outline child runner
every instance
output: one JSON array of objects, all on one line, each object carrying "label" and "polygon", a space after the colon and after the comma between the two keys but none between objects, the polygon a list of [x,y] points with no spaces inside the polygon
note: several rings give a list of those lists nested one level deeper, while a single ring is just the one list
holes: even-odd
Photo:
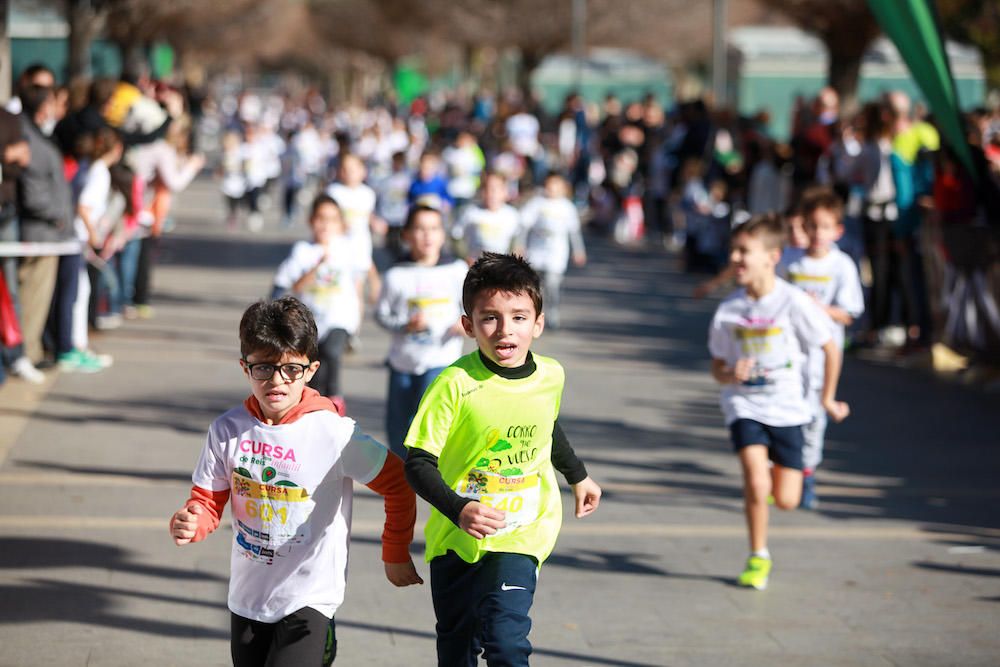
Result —
[{"label": "child runner", "polygon": [[[359,262],[367,262],[367,275],[370,294],[373,302],[380,290],[380,280],[376,267],[372,261],[373,243],[372,232],[384,233],[384,223],[375,216],[376,195],[373,189],[364,183],[367,173],[364,163],[356,154],[344,154],[341,158],[339,173],[339,182],[332,183],[327,189],[327,193],[340,207],[348,236],[355,247],[356,256]],[[364,315],[362,299],[358,304],[359,312],[359,324]],[[352,336],[352,348],[357,346],[357,340]]]},{"label": "child runner", "polygon": [[356,333],[360,325],[361,296],[364,278],[371,265],[371,255],[358,255],[356,246],[350,239],[338,204],[327,195],[318,195],[313,203],[310,214],[310,225],[313,235],[312,242],[302,241],[295,244],[289,256],[278,268],[274,281],[274,295],[290,292],[302,300],[316,317],[319,333],[319,359],[323,362],[310,381],[310,386],[329,397],[343,410],[344,403],[340,383],[340,361],[348,338]]},{"label": "child runner", "polygon": [[[838,349],[843,350],[846,329],[864,310],[864,299],[858,270],[850,256],[838,248],[836,243],[844,233],[842,199],[828,188],[818,188],[805,191],[801,204],[808,243],[807,248],[789,248],[784,251],[777,273],[812,297],[829,316],[833,340]],[[821,404],[820,392],[823,380],[824,364],[821,351],[815,348],[809,351],[807,378],[807,393],[813,413],[812,419],[804,430],[802,507],[814,510],[818,505],[815,483],[815,471],[822,459],[824,436],[827,423],[826,413]]]},{"label": "child runner", "polygon": [[412,177],[406,165],[406,153],[401,151],[393,154],[391,162],[391,172],[373,184],[377,195],[376,213],[387,225],[386,244],[394,258],[398,258],[401,252],[400,239],[401,231],[408,213],[408,195]]},{"label": "child runner", "polygon": [[464,329],[479,347],[444,370],[426,391],[405,441],[408,448],[407,478],[413,488],[434,507],[425,528],[426,558],[430,563],[432,595],[436,618],[438,664],[442,667],[473,665],[481,648],[489,665],[527,665],[531,647],[527,637],[538,569],[555,546],[563,513],[554,471],[559,470],[573,488],[578,519],[595,512],[602,492],[573,452],[557,421],[564,379],[563,368],[553,359],[532,355],[529,348],[545,327],[539,278],[527,262],[517,256],[486,253],[470,269],[463,287]]},{"label": "child runner", "polygon": [[405,482],[401,461],[360,430],[353,420],[338,415],[333,403],[305,385],[318,369],[317,328],[308,308],[292,297],[250,305],[240,321],[241,366],[251,386],[251,396],[213,422],[194,473],[191,497],[170,519],[170,533],[177,545],[200,541],[219,526],[224,506],[232,494],[233,543],[228,604],[231,614],[231,654],[234,665],[330,665],[336,654],[334,614],[344,598],[354,480],[384,496],[386,517],[382,553],[386,576],[396,587],[422,583],[408,552],[415,521],[415,498]]},{"label": "child runner", "polygon": [[238,225],[240,208],[247,191],[247,181],[245,173],[246,149],[238,132],[227,131],[222,140],[222,149],[219,166],[217,172],[220,179],[220,188],[226,202],[226,228],[230,231],[235,231]]},{"label": "child runner", "polygon": [[436,209],[418,204],[410,210],[403,228],[403,239],[410,250],[410,256],[400,261],[386,273],[382,292],[376,312],[376,320],[394,334],[388,356],[389,376],[386,429],[390,449],[405,458],[403,441],[424,391],[443,369],[461,356],[464,333],[460,318],[462,313],[461,298],[463,281],[469,266],[463,261],[441,253],[446,238],[442,213]]},{"label": "child runner", "polygon": [[546,311],[546,324],[551,328],[557,328],[561,325],[560,308],[561,286],[571,255],[575,266],[583,266],[586,262],[586,255],[576,206],[569,197],[570,191],[568,181],[558,173],[551,173],[545,177],[543,194],[532,199],[521,211],[522,227],[522,244],[526,248],[525,257],[540,274]]},{"label": "child runner", "polygon": [[466,258],[471,265],[484,251],[503,254],[509,252],[512,244],[520,229],[520,217],[518,211],[507,203],[508,187],[505,177],[497,172],[485,172],[482,183],[482,206],[473,204],[466,207],[461,217],[451,231],[456,240],[464,240]]},{"label": "child runner", "polygon": [[455,209],[458,215],[464,207],[475,195],[479,188],[480,177],[485,165],[485,157],[473,134],[467,130],[459,132],[453,145],[444,150],[442,157],[448,169],[449,178],[448,191],[454,202]]},{"label": "child runner", "polygon": [[768,499],[771,495],[779,509],[793,509],[799,505],[802,488],[803,425],[811,422],[813,415],[805,397],[804,368],[807,352],[816,345],[825,353],[822,405],[835,421],[842,421],[849,413],[848,404],[834,400],[842,357],[831,335],[829,320],[812,299],[774,274],[781,254],[784,231],[780,218],[772,213],[751,219],[733,230],[731,258],[739,288],[720,304],[711,323],[708,345],[712,358],[712,375],[722,386],[720,404],[742,467],[744,482],[744,501],[751,553],[737,584],[762,590],[766,587],[772,563],[767,546]]},{"label": "child runner", "polygon": [[428,151],[420,156],[417,173],[411,184],[408,194],[408,204],[429,203],[446,212],[450,210],[453,201],[448,189],[448,182],[443,176],[440,156],[436,153]]}]

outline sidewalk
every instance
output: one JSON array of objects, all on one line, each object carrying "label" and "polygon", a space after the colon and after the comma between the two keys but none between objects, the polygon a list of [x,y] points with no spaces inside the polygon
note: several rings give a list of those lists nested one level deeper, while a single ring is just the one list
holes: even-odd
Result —
[{"label": "sidewalk", "polygon": [[[821,510],[783,514],[773,520],[774,575],[766,593],[738,589],[733,583],[746,555],[738,465],[729,448],[708,368],[705,334],[715,302],[690,299],[693,282],[662,252],[626,251],[590,239],[591,264],[566,278],[565,329],[543,335],[537,350],[560,359],[568,373],[561,420],[574,447],[606,491],[600,511],[585,521],[573,519],[568,502],[562,538],[543,570],[533,612],[534,666],[766,665],[993,665],[1000,652],[1000,486],[1000,415],[993,397],[921,373],[848,359],[841,395],[852,404],[852,419],[831,429],[820,480]],[[225,233],[218,194],[211,183],[199,182],[180,198],[179,227],[166,239],[155,279],[155,317],[94,336],[94,346],[116,358],[111,370],[90,376],[53,373],[40,390],[11,379],[0,390],[0,483],[6,491],[0,510],[1,665],[228,665],[226,592],[231,531],[226,527],[199,545],[176,549],[166,533],[167,518],[185,498],[208,422],[248,393],[238,365],[237,323],[244,306],[269,292],[271,275],[296,235],[278,231],[273,218],[262,235]],[[381,500],[363,488],[356,494],[351,567],[346,600],[338,615],[339,665],[418,666],[434,664],[434,621],[428,587],[398,590],[385,581],[379,557]],[[368,318],[361,336],[363,348],[345,361],[348,411],[366,430],[381,438],[386,378],[383,358],[388,339]]]}]

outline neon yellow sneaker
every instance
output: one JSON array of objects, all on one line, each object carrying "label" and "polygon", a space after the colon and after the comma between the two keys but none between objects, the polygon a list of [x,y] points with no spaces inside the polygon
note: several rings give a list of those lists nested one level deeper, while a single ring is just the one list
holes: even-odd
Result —
[{"label": "neon yellow sneaker", "polygon": [[740,575],[737,581],[738,585],[746,587],[751,587],[757,590],[764,590],[767,585],[770,572],[772,568],[772,560],[768,558],[764,558],[757,556],[750,556],[747,561],[745,569]]}]

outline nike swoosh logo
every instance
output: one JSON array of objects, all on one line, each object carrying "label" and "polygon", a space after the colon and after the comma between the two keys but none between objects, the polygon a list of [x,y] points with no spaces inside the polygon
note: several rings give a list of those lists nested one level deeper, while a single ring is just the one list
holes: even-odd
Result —
[{"label": "nike swoosh logo", "polygon": [[521,586],[512,586],[508,585],[504,582],[501,586],[501,591],[520,590],[526,590],[526,588]]}]

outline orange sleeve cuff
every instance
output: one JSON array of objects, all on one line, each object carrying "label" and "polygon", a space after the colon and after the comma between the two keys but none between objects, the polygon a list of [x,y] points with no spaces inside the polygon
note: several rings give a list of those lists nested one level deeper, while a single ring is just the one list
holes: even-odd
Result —
[{"label": "orange sleeve cuff", "polygon": [[409,547],[412,541],[416,516],[416,497],[405,478],[403,462],[395,454],[389,453],[379,474],[366,486],[383,497],[386,517],[384,530],[382,536],[382,560],[387,563],[404,563],[410,560]]},{"label": "orange sleeve cuff", "polygon": [[197,504],[203,507],[205,511],[198,516],[198,524],[195,535],[191,541],[196,542],[203,540],[209,534],[218,528],[224,508],[230,496],[230,490],[213,491],[196,486],[192,486],[191,495],[186,505]]}]

